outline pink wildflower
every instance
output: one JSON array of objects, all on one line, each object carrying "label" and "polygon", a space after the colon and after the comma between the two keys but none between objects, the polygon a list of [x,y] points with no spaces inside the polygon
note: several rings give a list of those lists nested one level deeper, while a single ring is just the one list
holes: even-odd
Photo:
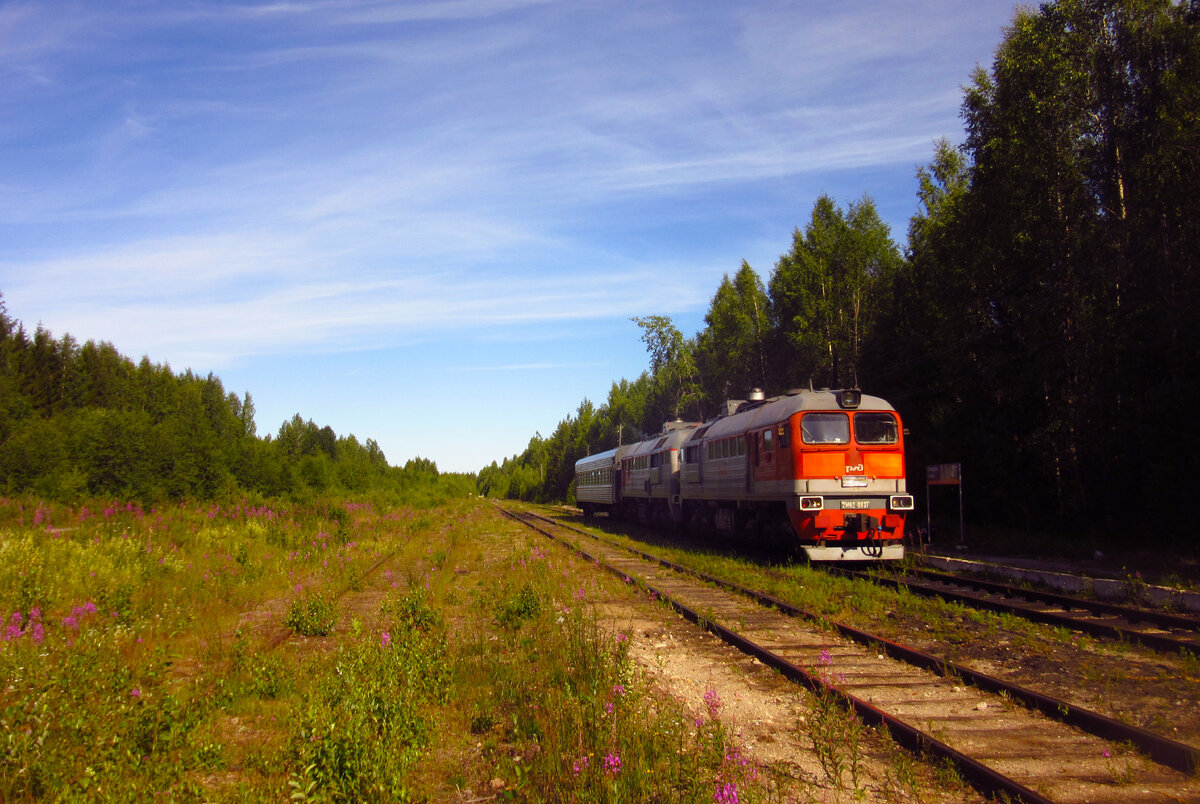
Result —
[{"label": "pink wildflower", "polygon": [[730,782],[718,786],[714,795],[714,801],[718,804],[738,804],[739,800],[737,793],[736,784]]},{"label": "pink wildflower", "polygon": [[718,694],[715,689],[709,689],[704,695],[704,701],[709,711],[710,717],[715,718],[722,705]]}]

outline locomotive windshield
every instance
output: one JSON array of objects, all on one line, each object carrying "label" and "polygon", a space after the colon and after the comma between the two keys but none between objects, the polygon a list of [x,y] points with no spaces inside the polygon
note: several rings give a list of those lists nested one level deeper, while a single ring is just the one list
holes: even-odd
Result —
[{"label": "locomotive windshield", "polygon": [[811,444],[839,444],[848,443],[850,434],[848,417],[843,413],[833,413],[818,412],[814,413],[806,413],[801,420],[802,438],[804,443]]},{"label": "locomotive windshield", "polygon": [[885,412],[859,412],[854,417],[854,425],[856,438],[859,444],[895,444],[898,440],[898,433],[897,420],[893,414]]}]

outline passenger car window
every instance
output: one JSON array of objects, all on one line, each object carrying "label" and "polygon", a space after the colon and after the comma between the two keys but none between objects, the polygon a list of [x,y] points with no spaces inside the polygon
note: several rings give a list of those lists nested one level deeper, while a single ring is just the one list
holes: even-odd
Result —
[{"label": "passenger car window", "polygon": [[802,439],[805,444],[840,444],[849,442],[849,420],[845,413],[806,413],[801,419]]},{"label": "passenger car window", "polygon": [[892,413],[882,412],[860,412],[854,415],[854,425],[856,440],[861,444],[895,444],[898,440],[898,429],[896,417]]}]

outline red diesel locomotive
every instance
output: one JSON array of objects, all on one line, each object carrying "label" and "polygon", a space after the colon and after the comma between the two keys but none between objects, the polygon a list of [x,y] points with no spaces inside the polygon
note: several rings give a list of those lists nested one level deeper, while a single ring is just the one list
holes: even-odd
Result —
[{"label": "red diesel locomotive", "polygon": [[913,509],[913,498],[906,491],[903,433],[900,417],[888,402],[853,389],[793,391],[768,399],[756,392],[749,401],[728,401],[725,414],[704,424],[673,422],[655,437],[582,459],[576,463],[576,498],[586,517],[602,511],[621,517],[756,540],[780,540],[803,549],[809,559],[821,561],[890,560],[902,558],[905,513]]}]

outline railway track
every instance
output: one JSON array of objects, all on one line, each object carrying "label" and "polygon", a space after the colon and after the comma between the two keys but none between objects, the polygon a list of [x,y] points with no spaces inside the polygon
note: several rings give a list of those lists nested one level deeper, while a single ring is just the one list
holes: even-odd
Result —
[{"label": "railway track", "polygon": [[1015,586],[996,581],[979,579],[928,570],[912,570],[900,577],[840,568],[832,568],[834,572],[896,588],[903,586],[913,593],[958,602],[977,608],[1016,615],[1038,623],[1073,629],[1093,636],[1129,640],[1157,650],[1172,652],[1187,650],[1194,654],[1200,652],[1200,617],[1146,609]]},{"label": "railway track", "polygon": [[[871,634],[839,624],[821,624],[824,619],[765,594],[690,570],[645,552],[535,514],[502,509],[505,513],[661,597],[677,612],[807,688],[840,696],[866,723],[883,725],[900,745],[946,758],[983,793],[1027,802],[1200,801],[1200,783],[1193,775],[1200,761],[1198,750],[1030,690],[1025,690]],[[1133,743],[1160,765],[1122,753],[1115,743]]]}]

